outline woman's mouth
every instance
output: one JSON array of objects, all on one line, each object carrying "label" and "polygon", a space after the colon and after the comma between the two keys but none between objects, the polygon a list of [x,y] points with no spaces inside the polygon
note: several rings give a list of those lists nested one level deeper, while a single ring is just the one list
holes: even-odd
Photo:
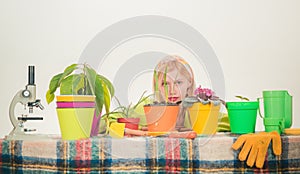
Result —
[{"label": "woman's mouth", "polygon": [[175,102],[180,98],[178,97],[170,97],[168,98],[170,102]]}]

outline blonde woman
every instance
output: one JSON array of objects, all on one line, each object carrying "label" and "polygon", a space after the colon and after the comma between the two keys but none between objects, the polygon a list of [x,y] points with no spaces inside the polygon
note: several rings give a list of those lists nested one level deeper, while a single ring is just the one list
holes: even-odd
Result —
[{"label": "blonde woman", "polygon": [[[195,87],[194,76],[193,72],[189,64],[182,58],[178,56],[167,56],[160,61],[159,61],[155,69],[156,74],[154,74],[153,81],[153,90],[154,90],[156,99],[161,102],[163,101],[171,103],[178,103],[182,101],[185,97],[193,95]],[[163,96],[165,96],[166,92],[169,94],[167,99]],[[164,79],[164,75],[166,72],[166,79]],[[155,91],[157,87],[159,92]],[[166,89],[167,86],[168,91],[165,91]]]},{"label": "blonde woman", "polygon": [[[168,55],[158,62],[157,66],[155,68],[155,72],[153,76],[153,88],[155,95],[155,99],[160,102],[175,103],[180,104],[185,97],[190,96],[194,96],[195,89],[195,85],[194,74],[190,66],[182,57],[175,55]],[[178,117],[176,125],[176,129],[180,131],[189,130],[192,128],[191,123],[187,112],[185,107],[181,107]],[[218,131],[230,131],[229,123],[227,114],[220,113]]]},{"label": "blonde woman", "polygon": [[[195,88],[194,74],[189,64],[182,58],[176,55],[170,55],[165,57],[159,62],[155,68],[155,72],[153,78],[153,88],[155,95],[155,99],[160,102],[163,102],[180,104],[185,97],[193,95]],[[178,117],[176,125],[176,130],[190,130],[191,126],[190,121],[185,109],[181,106]]]}]

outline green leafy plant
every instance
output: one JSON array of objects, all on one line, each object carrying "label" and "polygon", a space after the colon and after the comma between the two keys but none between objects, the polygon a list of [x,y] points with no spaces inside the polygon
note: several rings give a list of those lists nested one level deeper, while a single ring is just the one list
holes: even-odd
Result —
[{"label": "green leafy plant", "polygon": [[101,119],[103,119],[107,120],[106,125],[106,131],[110,130],[109,129],[110,124],[117,121],[118,118],[140,118],[142,113],[142,115],[144,115],[143,106],[144,104],[148,104],[150,101],[149,99],[154,95],[152,94],[145,96],[146,91],[145,90],[139,99],[136,104],[132,105],[134,104],[131,103],[127,106],[122,105],[118,99],[116,98],[118,97],[114,97],[117,102],[119,106],[114,109],[110,112],[109,112],[104,115],[103,115]]},{"label": "green leafy plant", "polygon": [[55,93],[58,88],[60,88],[60,95],[96,95],[96,112],[98,116],[102,112],[103,104],[107,113],[109,112],[111,98],[114,96],[114,88],[111,82],[105,77],[99,74],[91,67],[86,63],[84,64],[73,64],[65,68],[63,72],[56,75],[51,79],[49,84],[49,88],[46,94],[46,98],[48,105],[53,101],[55,97]]},{"label": "green leafy plant", "polygon": [[135,111],[138,106],[152,96],[153,95],[149,95],[145,97],[144,96],[146,92],[146,90],[139,99],[137,103],[133,105],[131,102],[128,106],[122,106],[118,99],[116,98],[117,101],[119,105],[120,106],[116,108],[115,111],[117,111],[123,115],[125,117],[123,118],[135,117],[136,113]]}]

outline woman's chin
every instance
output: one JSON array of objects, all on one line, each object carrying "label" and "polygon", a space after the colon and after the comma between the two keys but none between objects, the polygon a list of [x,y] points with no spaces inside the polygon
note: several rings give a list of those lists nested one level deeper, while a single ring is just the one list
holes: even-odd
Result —
[{"label": "woman's chin", "polygon": [[172,103],[176,103],[180,101],[178,97],[175,98],[174,96],[173,98],[169,98],[169,102]]}]

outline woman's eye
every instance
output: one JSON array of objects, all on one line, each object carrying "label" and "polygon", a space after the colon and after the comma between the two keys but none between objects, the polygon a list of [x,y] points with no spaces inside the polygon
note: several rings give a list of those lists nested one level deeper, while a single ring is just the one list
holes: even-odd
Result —
[{"label": "woman's eye", "polygon": [[169,84],[166,82],[162,82],[162,84],[160,85],[165,86]]},{"label": "woman's eye", "polygon": [[182,81],[176,81],[175,84],[179,85],[183,83]]}]

